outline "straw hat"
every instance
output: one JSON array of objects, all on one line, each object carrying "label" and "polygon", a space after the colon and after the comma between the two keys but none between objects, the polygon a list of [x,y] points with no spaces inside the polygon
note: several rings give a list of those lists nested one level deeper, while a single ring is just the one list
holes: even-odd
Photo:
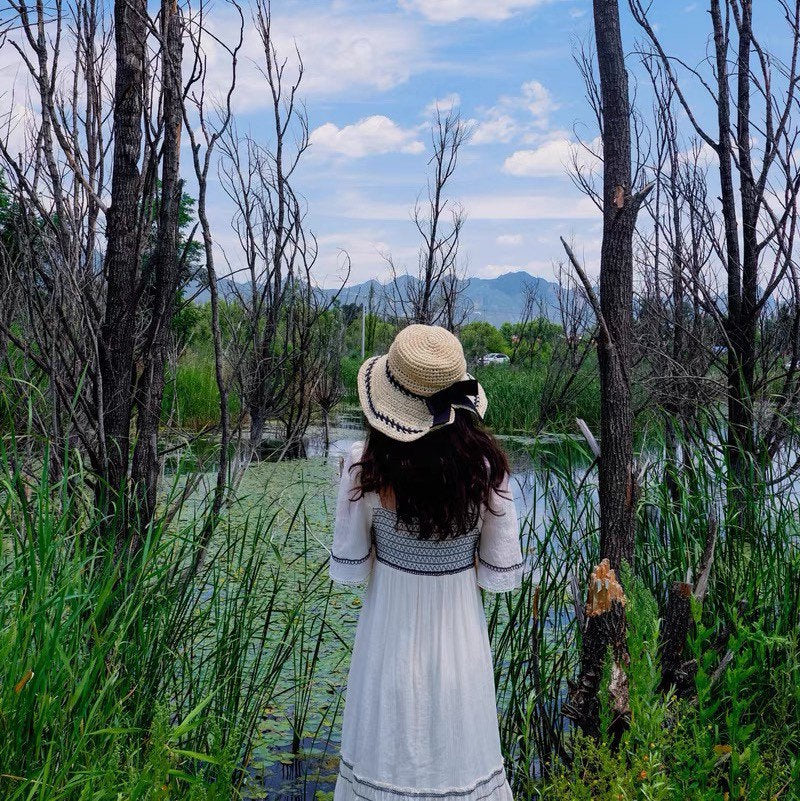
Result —
[{"label": "straw hat", "polygon": [[413,324],[398,332],[386,355],[371,358],[364,362],[358,373],[358,389],[361,406],[370,425],[393,439],[406,442],[417,440],[433,429],[452,423],[455,418],[455,408],[466,408],[483,417],[487,407],[487,399],[483,389],[473,377],[466,372],[466,363],[461,342],[443,327]]}]

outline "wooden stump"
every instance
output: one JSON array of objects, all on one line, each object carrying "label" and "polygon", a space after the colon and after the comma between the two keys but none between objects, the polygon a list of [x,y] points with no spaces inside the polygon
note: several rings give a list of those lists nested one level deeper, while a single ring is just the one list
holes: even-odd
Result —
[{"label": "wooden stump", "polygon": [[575,722],[585,734],[595,738],[600,737],[600,692],[606,655],[610,647],[612,656],[611,677],[607,688],[614,714],[609,730],[616,742],[630,724],[630,713],[627,672],[629,661],[626,639],[625,595],[607,558],[591,571],[582,640],[580,672],[576,680],[569,683],[568,699],[563,708],[564,715]]},{"label": "wooden stump", "polygon": [[667,604],[664,616],[660,648],[661,665],[662,675],[660,689],[665,692],[674,686],[679,696],[684,697],[692,691],[694,677],[693,662],[686,662],[684,657],[691,620],[691,606],[692,586],[685,582],[674,582],[670,587]]}]

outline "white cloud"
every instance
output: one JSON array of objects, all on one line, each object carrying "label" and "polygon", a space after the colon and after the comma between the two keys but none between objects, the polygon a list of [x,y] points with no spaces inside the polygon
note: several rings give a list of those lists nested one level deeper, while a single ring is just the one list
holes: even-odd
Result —
[{"label": "white cloud", "polygon": [[542,83],[536,80],[531,80],[522,84],[519,95],[502,95],[495,104],[485,112],[483,119],[474,119],[470,121],[474,129],[471,143],[475,145],[486,144],[507,143],[533,129],[540,131],[549,127],[551,113],[559,107],[549,91]]},{"label": "white cloud", "polygon": [[525,9],[542,5],[548,0],[400,0],[401,7],[407,10],[418,12],[431,22],[442,23],[452,22],[468,18],[482,20],[505,20],[515,13]]},{"label": "white cloud", "polygon": [[[287,58],[287,81],[296,75],[296,46],[302,58],[304,72],[300,91],[302,96],[335,97],[358,90],[386,91],[407,81],[411,75],[429,68],[430,49],[420,25],[406,15],[398,13],[348,13],[336,9],[327,11],[323,20],[317,12],[303,10],[289,15],[276,13],[272,21],[272,31],[279,58]],[[256,110],[266,107],[271,101],[265,79],[261,71],[264,61],[263,45],[253,20],[246,17],[242,50],[240,54],[235,102],[240,110]],[[229,56],[219,44],[207,36],[203,44],[208,58],[208,88],[212,96],[221,98],[227,89],[230,76]],[[239,18],[221,8],[206,15],[205,24],[213,29],[215,36],[231,46],[238,40]]]},{"label": "white cloud", "polygon": [[[468,220],[554,220],[591,219],[597,217],[598,211],[590,199],[576,192],[566,195],[540,194],[479,194],[459,197],[458,201],[464,208]],[[349,191],[336,195],[336,204],[325,211],[332,216],[363,220],[409,221],[413,203],[381,201],[366,197],[357,192]]]},{"label": "white cloud", "polygon": [[549,121],[549,115],[559,106],[552,97],[548,89],[540,82],[535,80],[531,80],[522,85],[521,99],[523,104],[531,114],[535,125],[542,127],[546,126]]},{"label": "white cloud", "polygon": [[452,93],[440,98],[438,98],[430,102],[425,108],[423,113],[427,117],[431,117],[435,115],[438,109],[441,114],[446,114],[451,110],[461,104],[461,99],[459,93]]},{"label": "white cloud", "polygon": [[718,156],[715,150],[705,141],[696,144],[686,150],[679,153],[679,158],[687,164],[692,164],[696,159],[699,166],[707,168],[718,163]]},{"label": "white cloud", "polygon": [[[401,264],[414,261],[417,253],[416,244],[404,244],[389,241],[384,230],[366,228],[354,230],[329,233],[318,238],[319,256],[314,269],[315,277],[323,287],[337,287],[347,275],[347,284],[360,283],[373,277],[384,283],[391,278],[391,270],[383,254],[390,253]],[[348,277],[346,269],[348,257],[350,261],[350,271]]]},{"label": "white cloud", "polygon": [[361,119],[356,123],[340,128],[329,122],[315,129],[310,136],[313,152],[336,154],[352,158],[395,152],[416,154],[424,151],[424,144],[417,138],[417,131],[413,129],[403,129],[388,117],[380,115],[374,115]]},{"label": "white cloud", "polygon": [[[28,106],[20,103],[14,103],[10,110],[0,115],[0,135],[12,158],[30,153],[33,149],[40,124],[40,115]],[[4,99],[1,94],[0,99]]]},{"label": "white cloud", "polygon": [[518,124],[511,115],[501,113],[489,119],[474,122],[474,131],[470,139],[470,143],[475,145],[484,144],[505,143],[510,142],[518,132],[519,128]]},{"label": "white cloud", "polygon": [[[565,138],[549,139],[535,148],[516,151],[506,159],[503,165],[503,171],[514,176],[525,177],[549,177],[566,176],[576,160],[580,168],[587,170],[599,165],[599,161],[581,145]],[[600,143],[596,140],[590,146],[594,152]]]},{"label": "white cloud", "polygon": [[523,236],[520,234],[504,234],[496,237],[496,243],[501,246],[514,246],[522,244],[523,240]]},{"label": "white cloud", "polygon": [[470,220],[532,220],[589,219],[598,217],[598,210],[590,199],[581,195],[498,195],[486,194],[460,198]]}]

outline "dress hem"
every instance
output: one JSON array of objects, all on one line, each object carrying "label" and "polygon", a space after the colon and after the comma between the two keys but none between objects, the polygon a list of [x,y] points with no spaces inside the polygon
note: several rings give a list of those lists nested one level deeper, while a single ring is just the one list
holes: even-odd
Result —
[{"label": "dress hem", "polygon": [[354,766],[341,757],[334,801],[346,801],[351,798],[360,801],[450,801],[507,801],[514,801],[505,774],[505,768],[501,765],[489,774],[474,781],[470,785],[445,789],[419,789],[408,787],[401,787],[358,775],[354,771]]}]

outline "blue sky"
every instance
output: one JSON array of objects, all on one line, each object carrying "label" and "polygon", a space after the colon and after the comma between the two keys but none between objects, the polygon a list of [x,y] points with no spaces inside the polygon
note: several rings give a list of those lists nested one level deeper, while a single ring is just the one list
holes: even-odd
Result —
[{"label": "blue sky", "polygon": [[[565,168],[577,135],[590,143],[597,135],[573,53],[581,41],[593,44],[590,0],[273,0],[273,28],[280,52],[292,59],[295,42],[305,62],[305,76],[301,93],[307,109],[312,142],[294,185],[308,203],[307,227],[318,237],[320,252],[315,276],[323,286],[337,283],[342,249],[352,260],[351,283],[389,275],[382,253],[391,253],[396,263],[415,272],[418,238],[409,215],[415,201],[425,189],[433,107],[457,103],[474,134],[464,149],[449,195],[466,209],[462,253],[471,276],[490,277],[520,269],[552,279],[554,261],[563,257],[559,236],[571,239],[590,276],[596,276],[601,234],[600,217],[592,203],[575,188]],[[655,0],[651,18],[668,51],[700,65],[709,51],[708,2]],[[257,136],[268,131],[266,86],[254,67],[260,44],[248,26],[237,107],[239,127]],[[643,39],[622,1],[623,37],[637,97],[646,118],[651,104],[646,85],[638,83],[637,41]],[[210,189],[216,240],[235,266],[238,249],[230,228],[230,207],[217,186]],[[777,17],[777,2],[757,3],[757,28],[765,45],[780,50],[782,30]],[[713,108],[696,82],[685,87],[700,120],[713,121]],[[230,39],[234,29],[222,3],[212,15],[217,35]],[[221,69],[215,77],[224,83],[226,72]]]},{"label": "blue sky", "polygon": [[[320,248],[316,277],[322,285],[336,285],[343,249],[352,259],[351,282],[389,275],[383,253],[391,253],[396,263],[415,272],[418,240],[410,215],[415,200],[425,192],[432,108],[456,102],[474,130],[471,142],[465,146],[450,193],[466,210],[461,252],[472,276],[489,277],[520,269],[552,279],[554,261],[563,258],[559,236],[571,239],[590,276],[596,276],[601,233],[598,211],[573,185],[565,168],[577,135],[591,143],[597,135],[573,53],[579,42],[593,43],[591,0],[273,0],[273,29],[280,53],[292,60],[296,43],[305,63],[305,78],[300,92],[307,108],[312,143],[294,185],[308,205],[307,228],[317,236]],[[654,0],[651,18],[668,51],[692,65],[702,64],[709,51],[708,0]],[[235,107],[239,129],[270,142],[266,83],[258,71],[260,44],[249,20],[242,57]],[[241,264],[231,222],[232,208],[215,174],[209,188],[209,209],[220,254],[220,271]],[[6,103],[15,97],[16,136],[22,141],[25,119],[35,119],[37,108],[25,106],[26,73],[8,45],[0,50],[0,95]],[[776,0],[758,0],[755,25],[763,45],[781,54],[789,43]],[[650,117],[647,87],[635,80],[640,71],[636,50],[642,35],[630,19],[626,0],[621,0],[624,43],[643,116]],[[216,36],[233,44],[239,27],[226,0],[205,0],[211,4],[207,21]],[[225,57],[209,43],[210,97],[226,88],[229,68]],[[695,80],[685,90],[699,119],[713,121],[713,106]],[[184,169],[188,192],[193,192],[188,137],[184,137]]]},{"label": "blue sky", "polygon": [[[522,0],[410,0],[393,2],[338,0],[334,2],[273,2],[275,34],[285,53],[294,38],[305,61],[304,95],[313,143],[295,183],[308,203],[308,225],[320,240],[317,280],[329,286],[337,280],[340,249],[347,250],[352,261],[352,282],[387,274],[381,253],[390,252],[398,263],[415,270],[418,241],[410,216],[412,205],[425,186],[433,106],[458,103],[463,118],[472,122],[473,138],[464,148],[450,194],[467,210],[462,251],[471,275],[488,277],[519,269],[552,278],[552,259],[560,256],[559,235],[571,236],[588,258],[599,249],[599,219],[593,205],[573,187],[563,167],[576,122],[590,123],[583,132],[590,140],[596,137],[571,52],[577,38],[590,36],[590,3],[580,0],[541,3]],[[265,123],[257,76],[247,79],[247,100],[239,110],[254,133]],[[228,233],[228,205],[217,195],[215,231],[233,263],[236,250]],[[256,43],[247,48],[256,57]]]}]

